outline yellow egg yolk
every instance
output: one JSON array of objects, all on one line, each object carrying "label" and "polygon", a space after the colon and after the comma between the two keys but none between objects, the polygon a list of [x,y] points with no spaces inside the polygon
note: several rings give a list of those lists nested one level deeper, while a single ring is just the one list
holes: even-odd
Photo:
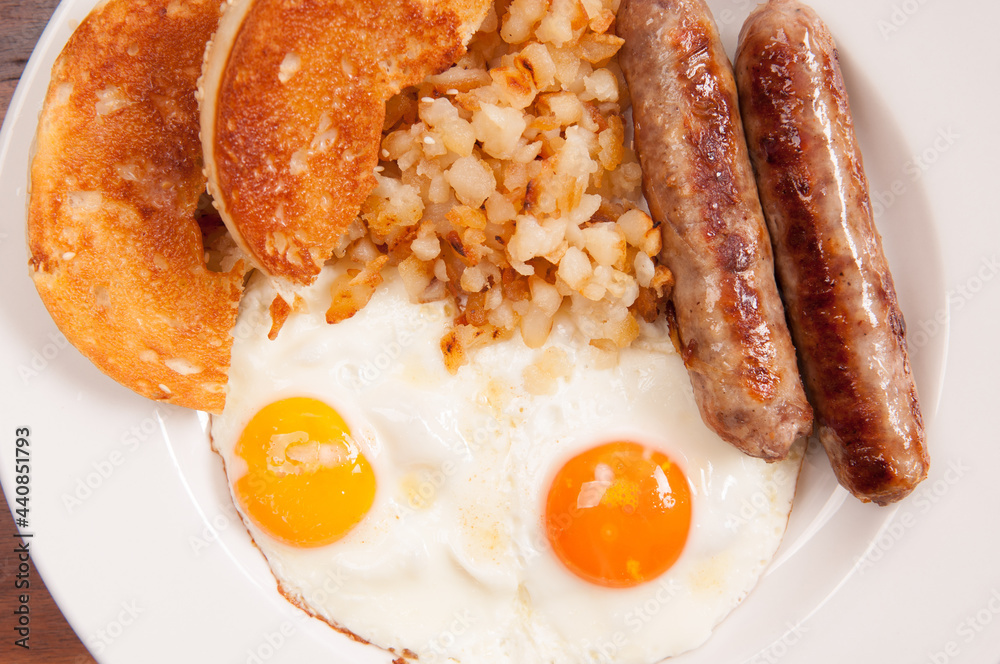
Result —
[{"label": "yellow egg yolk", "polygon": [[303,397],[294,397],[277,401],[261,409],[249,422],[237,442],[236,454],[247,462],[248,472],[235,482],[235,493],[244,511],[255,524],[275,539],[298,547],[317,547],[338,540],[363,518],[373,503],[376,483],[372,468],[350,435],[349,428],[337,411],[319,400]]},{"label": "yellow egg yolk", "polygon": [[691,515],[690,491],[687,480],[680,468],[664,454],[634,442],[612,442],[586,451],[569,460],[558,472],[551,485],[546,501],[545,524],[548,539],[555,554],[569,570],[585,580],[605,587],[631,587],[660,576],[678,559],[685,545],[690,527]]}]

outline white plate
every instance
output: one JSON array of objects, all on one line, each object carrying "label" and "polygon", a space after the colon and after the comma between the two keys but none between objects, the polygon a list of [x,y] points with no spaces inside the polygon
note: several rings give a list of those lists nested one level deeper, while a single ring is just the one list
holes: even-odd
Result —
[{"label": "white plate", "polygon": [[[996,132],[980,133],[995,122],[975,104],[999,100],[973,66],[982,63],[966,46],[989,39],[985,26],[998,24],[1000,9],[974,9],[972,0],[948,5],[917,0],[842,3],[835,0],[814,0],[837,36],[873,193],[885,208],[878,221],[909,325],[913,364],[930,433],[932,478],[899,507],[862,506],[835,485],[823,454],[809,454],[786,539],[766,577],[703,648],[673,660],[680,664],[792,661],[996,662],[1000,648],[1000,567],[994,562],[1000,539],[995,531],[998,491],[971,481],[999,456],[985,423],[998,391],[978,373],[997,364],[993,331],[997,325],[995,268],[989,261],[997,245],[996,213],[974,198],[959,198],[947,187],[966,181],[988,190],[998,148]],[[286,604],[230,504],[219,460],[208,449],[203,415],[146,401],[106,378],[62,339],[42,306],[27,275],[23,228],[28,156],[52,61],[94,0],[64,0],[40,40],[9,109],[0,140],[0,269],[5,293],[0,308],[0,347],[7,373],[1,388],[0,479],[12,502],[14,429],[31,428],[31,532],[34,561],[70,623],[101,663],[390,661],[381,651],[348,640]],[[753,0],[711,1],[730,49]],[[952,355],[970,363],[952,367],[945,392],[944,372],[949,340],[949,301],[957,314]],[[974,523],[975,513],[986,506],[994,510],[991,525]],[[948,73],[940,78],[901,78],[910,71]]]}]

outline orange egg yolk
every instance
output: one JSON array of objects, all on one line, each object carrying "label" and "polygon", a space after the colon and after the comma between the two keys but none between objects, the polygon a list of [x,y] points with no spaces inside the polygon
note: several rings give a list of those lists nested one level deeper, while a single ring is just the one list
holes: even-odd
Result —
[{"label": "orange egg yolk", "polygon": [[608,587],[631,587],[655,578],[667,570],[680,557],[690,529],[691,513],[690,492],[687,480],[680,468],[662,453],[633,442],[612,442],[589,450],[569,460],[559,471],[552,482],[546,502],[545,525],[548,539],[556,555],[568,569],[580,577],[595,584]]},{"label": "orange egg yolk", "polygon": [[236,454],[247,462],[248,472],[235,482],[235,493],[244,511],[257,526],[277,540],[299,547],[317,547],[338,540],[363,518],[373,503],[376,483],[371,467],[350,435],[349,428],[337,411],[325,403],[312,398],[294,397],[275,402],[261,409],[249,422],[237,442]]}]

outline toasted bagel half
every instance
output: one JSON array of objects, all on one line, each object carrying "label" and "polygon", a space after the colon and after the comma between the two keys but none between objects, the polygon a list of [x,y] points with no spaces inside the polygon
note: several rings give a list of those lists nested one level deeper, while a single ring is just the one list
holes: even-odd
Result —
[{"label": "toasted bagel half", "polygon": [[148,398],[217,413],[224,405],[232,336],[245,270],[242,260],[223,273],[209,270],[196,210],[205,188],[195,93],[205,47],[219,20],[218,0],[110,0],[98,6],[77,29],[55,63],[36,138],[36,152],[32,163],[28,231],[30,273],[46,308],[69,341],[110,377]]},{"label": "toasted bagel half", "polygon": [[230,0],[215,37],[206,51],[204,74],[200,87],[202,143],[210,192],[232,236],[259,269],[290,288],[312,282],[373,188],[386,102],[393,94],[454,63],[490,8],[490,0]]}]

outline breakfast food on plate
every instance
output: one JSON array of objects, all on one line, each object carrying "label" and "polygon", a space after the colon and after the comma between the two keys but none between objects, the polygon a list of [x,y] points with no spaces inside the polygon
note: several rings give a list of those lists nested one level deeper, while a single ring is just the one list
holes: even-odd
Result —
[{"label": "breakfast food on plate", "polygon": [[271,0],[229,0],[217,32],[207,50],[202,85],[202,140],[210,192],[231,234],[256,267],[290,285],[311,283],[338,243],[376,183],[374,175],[387,99],[401,89],[452,65],[492,4],[487,0],[333,0],[322,2]]},{"label": "breakfast food on plate", "polygon": [[55,63],[38,130],[32,166],[28,226],[31,275],[43,302],[66,338],[106,374],[146,397],[201,410],[220,411],[224,405],[231,336],[243,283],[243,262],[225,255],[225,237],[217,247],[205,247],[197,216],[205,185],[199,148],[196,87],[205,44],[217,24],[218,4],[212,1],[112,0],[101,5],[82,22]]},{"label": "breakfast food on plate", "polygon": [[817,431],[840,482],[860,499],[886,505],[907,495],[927,475],[928,463],[921,412],[907,354],[904,321],[873,217],[866,178],[854,131],[836,48],[829,30],[813,10],[793,0],[772,0],[753,12],[742,29],[736,63],[744,121],[775,250],[777,269],[807,388],[817,414]]},{"label": "breakfast food on plate", "polygon": [[271,342],[269,308],[277,291],[266,278],[252,278],[240,308],[244,332],[234,343],[227,409],[212,422],[212,443],[223,458],[232,496],[287,599],[338,628],[418,662],[579,664],[602,662],[649,664],[699,645],[753,587],[781,542],[804,449],[798,444],[784,461],[770,463],[744,455],[702,423],[680,355],[674,350],[666,322],[641,323],[639,337],[610,364],[604,351],[580,340],[573,317],[562,309],[543,347],[529,350],[517,336],[482,347],[452,376],[435,347],[456,313],[453,302],[413,303],[395,269],[386,268],[384,284],[354,317],[332,326],[324,321],[335,281],[361,264],[345,260],[324,267],[315,285],[299,291],[301,303]]},{"label": "breakfast food on plate", "polygon": [[[223,459],[232,500],[288,600],[346,633],[418,662],[652,663],[697,647],[758,582],[785,530],[811,419],[772,272],[771,248],[747,157],[732,73],[706,5],[699,0],[626,0],[616,20],[617,0],[289,1],[235,0],[224,7],[196,0],[108,1],[83,22],[56,63],[39,129],[28,225],[33,277],[44,302],[70,340],[113,378],[150,397],[212,412],[211,444]],[[900,324],[873,344],[818,317],[817,349],[850,343],[908,377],[899,312],[870,217],[834,230],[872,249],[856,279],[885,295],[868,310]],[[885,428],[876,416],[841,430],[828,408],[850,410],[823,372],[808,365],[827,446],[867,426]],[[855,451],[880,449],[905,464],[907,445],[867,438],[833,461],[852,491],[872,475]],[[797,256],[776,237],[796,333],[809,306]],[[772,110],[754,89],[751,141],[767,147]],[[772,100],[812,85],[846,105],[841,86],[803,74]],[[785,182],[762,161],[764,193],[780,200]],[[830,204],[867,209],[863,190],[850,189]],[[838,156],[855,145],[847,119],[836,128]],[[912,412],[893,399],[885,410],[920,422],[911,380]],[[829,57],[833,43],[810,27],[817,56]],[[894,496],[870,484],[855,493],[878,502]],[[629,103],[633,103],[639,156],[630,148]],[[813,137],[815,120],[799,113],[800,134]],[[789,223],[767,203],[776,233]],[[780,43],[789,62],[804,47]],[[880,375],[859,365],[852,374],[867,380]],[[898,488],[907,478],[902,472],[881,479]],[[740,57],[751,56],[753,22]],[[816,213],[810,224],[836,227]]]},{"label": "breakfast food on plate", "polygon": [[[610,15],[575,4],[512,3],[501,15],[492,10],[456,65],[390,100],[376,176],[378,183],[315,283],[300,289],[276,336],[272,308],[283,285],[260,275],[252,279],[243,302],[225,413],[212,421],[213,445],[223,458],[233,499],[287,599],[345,632],[420,661],[505,662],[649,662],[696,647],[755,584],[782,537],[801,458],[801,445],[784,461],[771,464],[742,454],[705,426],[697,413],[686,374],[658,308],[669,291],[670,274],[656,264],[661,235],[639,204],[640,169],[625,142],[622,108],[627,100],[614,59],[622,39],[608,33]],[[655,619],[634,609],[655,604]],[[744,505],[755,505],[753,518],[740,518]]]},{"label": "breakfast food on plate", "polygon": [[642,167],[645,194],[653,217],[663,231],[663,260],[676,278],[672,298],[682,351],[704,420],[720,435],[748,454],[770,459],[782,458],[795,440],[810,433],[813,414],[805,396],[774,275],[770,241],[758,198],[743,134],[732,69],[704,0],[624,0],[618,14],[617,34],[625,40],[620,61],[631,91],[636,145]]},{"label": "breakfast food on plate", "polygon": [[[454,373],[477,347],[519,331],[524,344],[536,348],[545,341],[556,313],[565,305],[575,319],[582,342],[595,344],[611,358],[638,335],[638,319],[656,320],[673,281],[669,271],[657,263],[661,236],[641,206],[640,169],[632,150],[625,145],[627,95],[614,57],[623,40],[607,32],[614,16],[605,5],[585,7],[574,2],[554,5],[521,2],[499,17],[492,9],[466,52],[453,67],[390,100],[375,189],[362,206],[360,219],[341,242],[353,244],[344,252],[369,267],[381,251],[395,264],[414,302],[453,298],[458,308],[455,323],[440,342],[448,367]],[[337,318],[364,306],[362,297],[352,306],[338,306]]]}]

